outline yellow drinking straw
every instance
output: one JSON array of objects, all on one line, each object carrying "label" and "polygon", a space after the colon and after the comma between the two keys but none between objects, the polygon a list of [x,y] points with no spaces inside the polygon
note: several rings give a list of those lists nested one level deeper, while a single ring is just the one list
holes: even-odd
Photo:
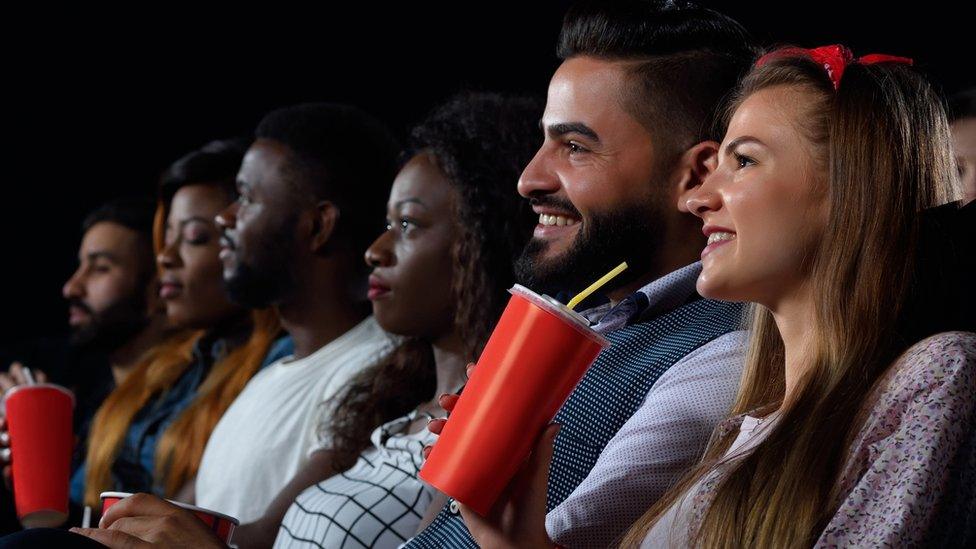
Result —
[{"label": "yellow drinking straw", "polygon": [[629,267],[625,261],[612,270],[585,289],[570,300],[567,305],[567,308],[572,309],[581,302],[612,279]]}]

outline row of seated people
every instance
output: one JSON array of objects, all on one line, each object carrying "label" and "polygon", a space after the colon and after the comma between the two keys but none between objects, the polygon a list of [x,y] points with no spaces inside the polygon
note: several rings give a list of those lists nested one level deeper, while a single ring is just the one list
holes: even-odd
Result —
[{"label": "row of seated people", "polygon": [[[976,120],[956,111],[956,157],[942,101],[905,57],[854,57],[842,46],[776,49],[760,57],[740,24],[711,10],[679,3],[580,3],[567,13],[547,102],[490,93],[459,94],[413,128],[405,153],[382,124],[357,108],[311,103],[271,111],[250,139],[214,141],[174,163],[162,176],[156,203],[122,199],[94,212],[84,223],[78,270],[64,286],[78,361],[63,377],[78,395],[76,456],[70,490],[73,505],[98,509],[103,491],[144,492],[114,506],[96,528],[23,532],[0,540],[0,546],[220,546],[203,524],[162,498],[199,505],[240,519],[233,541],[237,547],[533,547],[964,544],[975,539],[976,339],[971,291],[974,208],[962,191],[974,165],[965,159],[965,132]],[[491,514],[481,516],[422,482],[416,475],[504,306],[512,283],[565,297],[623,260],[631,267],[582,307],[593,328],[611,341],[537,443],[536,451]],[[24,380],[19,362],[0,381],[6,389]]]}]

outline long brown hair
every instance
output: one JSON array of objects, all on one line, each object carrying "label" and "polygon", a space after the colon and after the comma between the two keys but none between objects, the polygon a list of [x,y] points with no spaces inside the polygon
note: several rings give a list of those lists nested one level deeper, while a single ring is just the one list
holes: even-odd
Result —
[{"label": "long brown hair", "polygon": [[[163,488],[165,497],[172,497],[195,476],[207,441],[217,422],[261,365],[274,339],[281,330],[277,313],[273,308],[250,312],[251,333],[246,342],[231,351],[214,364],[198,389],[191,404],[177,416],[161,436],[156,448],[155,483]],[[86,461],[85,505],[99,506],[99,493],[113,488],[111,472],[133,418],[152,399],[164,393],[172,387],[192,363],[194,346],[204,335],[204,331],[182,330],[174,333],[144,355],[132,372],[105,400],[94,417]],[[171,199],[180,186],[201,181],[168,181],[164,175],[161,195],[154,218],[153,235],[155,252],[159,253],[163,249],[165,226]],[[224,179],[210,183],[222,189],[230,199],[234,199],[233,180]],[[182,160],[200,161],[200,157],[190,154]],[[216,141],[203,149],[205,153],[215,148]]]},{"label": "long brown hair", "polygon": [[854,437],[863,424],[864,402],[894,359],[911,343],[898,338],[896,325],[913,272],[920,211],[956,199],[947,121],[940,101],[926,81],[910,67],[901,64],[849,65],[836,92],[822,67],[805,58],[787,56],[750,71],[728,113],[751,93],[774,86],[795,86],[810,99],[802,128],[822,160],[830,208],[828,224],[813,264],[812,276],[816,300],[815,359],[799,381],[792,402],[784,403],[784,346],[769,309],[754,304],[750,347],[733,415],[779,408],[779,418],[763,441],[746,457],[727,462],[722,458],[736,436],[735,430],[714,437],[701,463],[637,522],[624,540],[624,546],[637,546],[659,517],[703,477],[720,467],[722,472],[711,501],[691,537],[693,544],[706,547],[777,547],[810,546],[815,542],[846,494],[839,493],[838,478]]}]

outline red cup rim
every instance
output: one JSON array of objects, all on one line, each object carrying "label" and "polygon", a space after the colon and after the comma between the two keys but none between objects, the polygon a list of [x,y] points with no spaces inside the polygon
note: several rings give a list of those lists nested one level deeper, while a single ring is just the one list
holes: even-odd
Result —
[{"label": "red cup rim", "polygon": [[551,297],[538,294],[530,289],[516,283],[508,292],[514,295],[518,295],[526,299],[544,310],[565,321],[585,336],[597,343],[602,347],[610,346],[610,341],[606,338],[592,329],[584,317],[578,313],[569,309]]},{"label": "red cup rim", "polygon": [[[169,500],[165,500],[181,508],[194,512],[199,511],[216,517],[220,519],[230,522],[236,526],[240,526],[240,521],[233,517],[219,512],[204,508],[180,502]],[[100,499],[113,498],[118,498],[122,499],[134,495],[133,493],[119,492],[102,492],[100,495]]]},{"label": "red cup rim", "polygon": [[73,408],[76,403],[74,395],[72,391],[60,385],[49,383],[36,383],[31,385],[23,384],[17,385],[6,391],[3,395],[3,400],[5,401],[13,394],[21,390],[25,389],[48,388],[52,388],[60,391],[66,394],[71,398]]}]

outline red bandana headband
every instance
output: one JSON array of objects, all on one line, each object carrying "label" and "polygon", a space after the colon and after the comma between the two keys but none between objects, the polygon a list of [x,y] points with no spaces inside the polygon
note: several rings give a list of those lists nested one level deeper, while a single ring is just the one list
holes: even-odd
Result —
[{"label": "red bandana headband", "polygon": [[901,63],[913,66],[913,60],[910,58],[894,56],[883,54],[869,54],[855,59],[850,49],[842,45],[836,44],[809,49],[794,47],[783,48],[764,55],[756,62],[755,66],[760,67],[772,60],[787,57],[808,57],[822,66],[833,83],[835,91],[839,87],[842,76],[847,66],[851,64]]}]

